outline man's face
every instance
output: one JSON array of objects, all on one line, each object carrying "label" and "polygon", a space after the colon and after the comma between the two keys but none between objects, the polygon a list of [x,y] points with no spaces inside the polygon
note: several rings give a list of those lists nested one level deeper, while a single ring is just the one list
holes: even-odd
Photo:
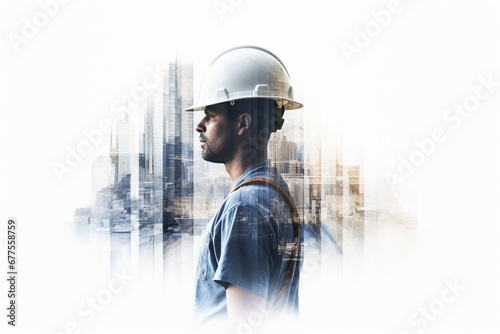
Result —
[{"label": "man's face", "polygon": [[203,151],[202,156],[204,160],[217,163],[224,163],[232,159],[236,145],[236,135],[233,122],[227,117],[227,110],[223,104],[218,104],[216,105],[205,107],[205,116],[199,123],[196,128],[196,131],[200,133],[199,137]]}]

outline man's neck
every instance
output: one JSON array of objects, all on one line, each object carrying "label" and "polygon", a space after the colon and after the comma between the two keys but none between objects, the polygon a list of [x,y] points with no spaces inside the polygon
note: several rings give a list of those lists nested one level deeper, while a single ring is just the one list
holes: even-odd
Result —
[{"label": "man's neck", "polygon": [[254,166],[268,159],[267,150],[254,159],[250,160],[244,157],[238,156],[230,161],[225,163],[225,167],[233,182],[234,182],[244,173],[249,169]]}]

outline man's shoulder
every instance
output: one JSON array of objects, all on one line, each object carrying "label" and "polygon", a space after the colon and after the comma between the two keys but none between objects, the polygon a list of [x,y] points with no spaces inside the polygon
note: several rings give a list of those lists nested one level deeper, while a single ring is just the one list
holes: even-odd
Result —
[{"label": "man's shoulder", "polygon": [[248,231],[266,222],[269,215],[267,210],[260,208],[256,204],[238,200],[228,197],[216,215],[212,227],[212,234],[215,235],[231,233],[230,231]]},{"label": "man's shoulder", "polygon": [[[273,185],[262,183],[248,183],[232,192],[231,192],[224,202],[219,212],[219,217],[227,219],[228,218],[244,215],[254,217],[259,217],[266,220],[270,217],[281,216],[285,217],[289,213],[288,204],[284,196]],[[284,209],[284,215],[279,213]]]},{"label": "man's shoulder", "polygon": [[[239,212],[258,211],[258,205],[253,201],[242,191],[244,189],[238,189],[227,196],[220,208],[217,214],[219,219],[223,218],[228,215],[233,215]],[[251,192],[251,189],[245,189],[245,191],[250,190]]]},{"label": "man's shoulder", "polygon": [[257,217],[267,217],[272,214],[273,208],[273,203],[277,200],[281,202],[283,199],[281,195],[274,189],[265,184],[251,183],[237,189],[229,194],[225,199],[215,217],[215,225],[222,222],[235,220],[238,217],[244,216],[256,218]]}]

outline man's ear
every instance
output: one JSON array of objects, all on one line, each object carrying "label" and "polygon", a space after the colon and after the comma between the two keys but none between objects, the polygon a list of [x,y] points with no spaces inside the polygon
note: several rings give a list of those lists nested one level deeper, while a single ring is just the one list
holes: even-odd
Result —
[{"label": "man's ear", "polygon": [[247,113],[242,113],[238,118],[238,123],[237,121],[238,127],[238,135],[242,135],[249,131],[252,123],[252,119],[251,115]]}]

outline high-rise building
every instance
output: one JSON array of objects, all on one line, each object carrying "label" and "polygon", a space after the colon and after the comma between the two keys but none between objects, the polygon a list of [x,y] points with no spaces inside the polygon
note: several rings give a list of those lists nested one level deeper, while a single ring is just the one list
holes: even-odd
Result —
[{"label": "high-rise building", "polygon": [[279,131],[271,134],[269,144],[269,157],[271,161],[272,166],[275,166],[282,175],[287,182],[290,177],[296,177],[300,174],[298,170],[300,166],[297,160],[297,144],[288,140],[282,131]]},{"label": "high-rise building", "polygon": [[301,216],[303,215],[304,207],[304,179],[302,178],[291,178],[289,182],[289,186],[290,194],[298,211]]},{"label": "high-rise building", "polygon": [[99,156],[94,159],[92,166],[91,175],[91,184],[92,192],[94,199],[98,191],[114,183],[115,177],[115,167],[112,162],[112,159],[108,156]]},{"label": "high-rise building", "polygon": [[130,120],[129,115],[128,109],[125,114],[123,119],[119,120],[116,127],[116,142],[117,164],[117,183],[124,177],[130,174],[131,170],[131,162],[130,158],[132,153],[132,132]]}]

